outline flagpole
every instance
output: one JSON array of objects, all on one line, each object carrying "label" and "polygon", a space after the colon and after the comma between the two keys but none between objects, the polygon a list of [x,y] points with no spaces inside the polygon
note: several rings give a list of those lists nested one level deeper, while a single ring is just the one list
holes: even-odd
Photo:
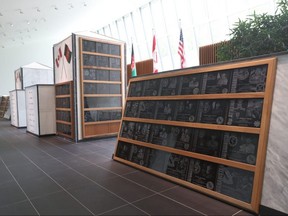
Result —
[{"label": "flagpole", "polygon": [[181,29],[182,28],[181,23],[181,19],[179,19],[178,22],[179,29]]}]

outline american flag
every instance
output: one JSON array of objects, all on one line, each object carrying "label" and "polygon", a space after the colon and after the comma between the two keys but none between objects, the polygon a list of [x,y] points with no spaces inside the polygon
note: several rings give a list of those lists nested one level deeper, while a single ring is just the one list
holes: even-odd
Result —
[{"label": "american flag", "polygon": [[185,66],[185,61],[186,63],[185,56],[184,47],[184,43],[182,29],[181,27],[180,32],[180,36],[178,49],[178,53],[180,56],[181,68],[184,68]]}]

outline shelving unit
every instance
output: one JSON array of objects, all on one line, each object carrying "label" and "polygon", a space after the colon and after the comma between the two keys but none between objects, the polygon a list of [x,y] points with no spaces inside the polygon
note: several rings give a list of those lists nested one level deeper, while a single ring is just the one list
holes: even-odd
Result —
[{"label": "shelving unit", "polygon": [[[54,51],[55,65],[54,64],[55,83],[58,85],[68,82],[73,82],[73,101],[71,101],[70,106],[65,109],[73,108],[70,113],[73,112],[73,121],[68,121],[68,125],[74,132],[74,136],[69,138],[79,141],[85,139],[112,136],[117,136],[121,121],[123,105],[125,100],[126,87],[125,60],[125,43],[121,41],[91,32],[80,32],[82,33],[73,34],[53,47]],[[59,101],[64,99],[57,95]],[[59,125],[63,123],[58,119]],[[59,135],[64,133],[58,133]]]},{"label": "shelving unit", "polygon": [[71,82],[65,82],[60,84],[56,84],[55,86],[56,104],[56,127],[57,135],[59,135],[72,139],[76,138],[75,137],[74,131],[75,131],[74,127],[75,127],[74,122],[74,118],[73,97],[73,81],[69,81]]},{"label": "shelving unit", "polygon": [[162,177],[250,210],[258,213],[261,197],[266,150],[274,85],[276,64],[276,58],[263,58],[254,60],[183,69],[155,75],[132,78],[129,84],[129,90],[117,145],[113,158],[118,161]]},{"label": "shelving unit", "polygon": [[3,96],[1,97],[0,110],[0,118],[3,118],[6,112],[9,107],[9,96]]},{"label": "shelving unit", "polygon": [[119,44],[109,43],[105,43],[95,40],[88,40],[80,37],[80,54],[81,58],[80,63],[81,79],[82,121],[83,129],[82,133],[84,138],[87,138],[104,135],[117,135],[119,129],[122,113],[122,96],[121,61],[121,47]]}]

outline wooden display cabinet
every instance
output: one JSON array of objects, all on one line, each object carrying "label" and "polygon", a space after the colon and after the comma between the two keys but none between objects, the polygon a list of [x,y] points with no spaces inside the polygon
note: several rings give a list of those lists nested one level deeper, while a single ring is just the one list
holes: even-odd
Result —
[{"label": "wooden display cabinet", "polygon": [[69,81],[71,82],[67,82],[55,85],[56,105],[56,127],[57,135],[59,135],[72,139],[76,138],[75,137],[74,130],[75,132],[74,126],[75,128],[74,120],[73,91],[73,81]]},{"label": "wooden display cabinet", "polygon": [[254,60],[183,69],[149,76],[132,78],[129,83],[129,90],[118,139],[118,143],[113,156],[114,160],[124,163],[159,176],[255,212],[258,213],[261,198],[267,141],[269,127],[275,76],[276,58],[263,58]]},{"label": "wooden display cabinet", "polygon": [[101,35],[89,32],[74,34],[55,46],[54,44],[55,72],[55,82],[58,86],[63,83],[73,81],[73,100],[70,105],[71,109],[73,106],[74,119],[71,123],[75,125],[74,130],[74,139],[77,141],[85,139],[112,136],[116,136],[119,130],[122,114],[122,109],[125,99],[125,85],[126,81],[125,66],[125,43],[121,41]]}]

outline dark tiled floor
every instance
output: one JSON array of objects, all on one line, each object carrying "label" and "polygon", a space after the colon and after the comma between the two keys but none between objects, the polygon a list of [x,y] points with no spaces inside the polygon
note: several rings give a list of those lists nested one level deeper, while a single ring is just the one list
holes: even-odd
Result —
[{"label": "dark tiled floor", "polygon": [[77,143],[55,136],[43,137],[39,138],[26,132],[26,129],[18,129],[11,126],[9,121],[0,119],[0,215],[252,215],[247,212],[173,183],[117,162],[111,159],[116,143],[116,138],[111,138]]}]

